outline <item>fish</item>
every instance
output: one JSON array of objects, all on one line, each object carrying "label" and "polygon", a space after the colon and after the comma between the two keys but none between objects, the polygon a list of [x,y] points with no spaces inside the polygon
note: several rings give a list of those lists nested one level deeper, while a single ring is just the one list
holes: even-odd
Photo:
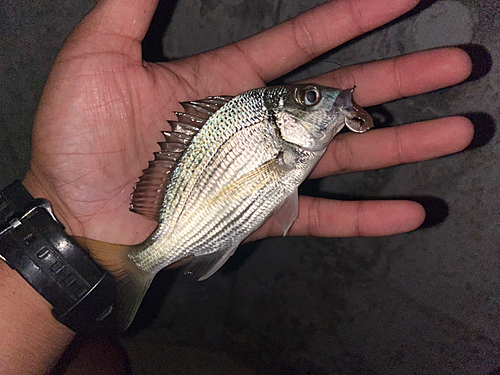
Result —
[{"label": "fish", "polygon": [[203,281],[216,272],[236,250],[243,240],[260,227],[271,215],[275,215],[285,235],[298,215],[298,187],[306,179],[336,134],[345,126],[352,131],[362,133],[373,127],[373,121],[369,114],[353,101],[353,89],[342,90],[313,84],[295,84],[253,89],[236,96],[213,96],[200,100],[180,103],[185,112],[174,112],[178,121],[169,121],[172,130],[164,132],[165,141],[159,143],[161,150],[155,153],[136,185],[131,198],[130,210],[158,222],[156,228],[144,242],[136,245],[116,245],[86,238],[84,244],[96,261],[115,276],[118,296],[117,308],[119,329],[123,331],[130,325],[145,294],[156,274],[164,268],[190,260],[187,271]]}]

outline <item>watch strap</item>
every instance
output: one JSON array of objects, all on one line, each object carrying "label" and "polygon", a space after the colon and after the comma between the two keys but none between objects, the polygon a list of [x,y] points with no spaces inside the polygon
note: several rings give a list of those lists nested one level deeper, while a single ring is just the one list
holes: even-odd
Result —
[{"label": "watch strap", "polygon": [[96,264],[84,250],[69,236],[65,233],[64,228],[53,215],[49,202],[43,199],[34,199],[19,181],[17,180],[0,192],[0,256],[10,267],[14,269],[53,306],[52,313],[56,319],[78,333],[89,333],[103,325],[103,321],[113,310],[116,293],[113,277]]}]

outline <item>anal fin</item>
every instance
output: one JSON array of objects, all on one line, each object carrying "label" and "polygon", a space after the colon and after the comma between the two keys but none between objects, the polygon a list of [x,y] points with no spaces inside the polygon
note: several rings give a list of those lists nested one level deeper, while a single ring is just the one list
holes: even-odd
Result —
[{"label": "anal fin", "polygon": [[289,196],[286,199],[281,205],[277,211],[275,215],[275,219],[281,226],[283,230],[283,236],[285,236],[295,220],[298,216],[298,191],[296,188],[293,193]]},{"label": "anal fin", "polygon": [[238,246],[234,246],[234,247],[224,250],[204,255],[198,256],[194,256],[185,273],[186,274],[192,274],[199,279],[197,281],[202,281],[207,279],[220,269],[229,258],[233,255],[236,250]]}]

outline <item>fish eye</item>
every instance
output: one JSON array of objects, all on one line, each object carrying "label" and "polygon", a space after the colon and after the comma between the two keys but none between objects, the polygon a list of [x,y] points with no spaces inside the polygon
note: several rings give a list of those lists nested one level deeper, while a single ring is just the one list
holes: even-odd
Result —
[{"label": "fish eye", "polygon": [[302,88],[298,88],[296,91],[296,100],[298,104],[309,107],[317,104],[321,99],[321,95],[319,91],[316,87],[312,86],[307,86]]}]

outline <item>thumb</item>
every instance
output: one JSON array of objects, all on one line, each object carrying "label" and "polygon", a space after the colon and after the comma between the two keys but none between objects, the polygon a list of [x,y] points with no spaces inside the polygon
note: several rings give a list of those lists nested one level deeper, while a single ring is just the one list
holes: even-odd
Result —
[{"label": "thumb", "polygon": [[76,27],[68,38],[65,45],[66,53],[75,48],[80,52],[91,53],[108,52],[131,53],[130,47],[138,47],[146,34],[157,6],[158,0],[100,0],[91,12]]}]

